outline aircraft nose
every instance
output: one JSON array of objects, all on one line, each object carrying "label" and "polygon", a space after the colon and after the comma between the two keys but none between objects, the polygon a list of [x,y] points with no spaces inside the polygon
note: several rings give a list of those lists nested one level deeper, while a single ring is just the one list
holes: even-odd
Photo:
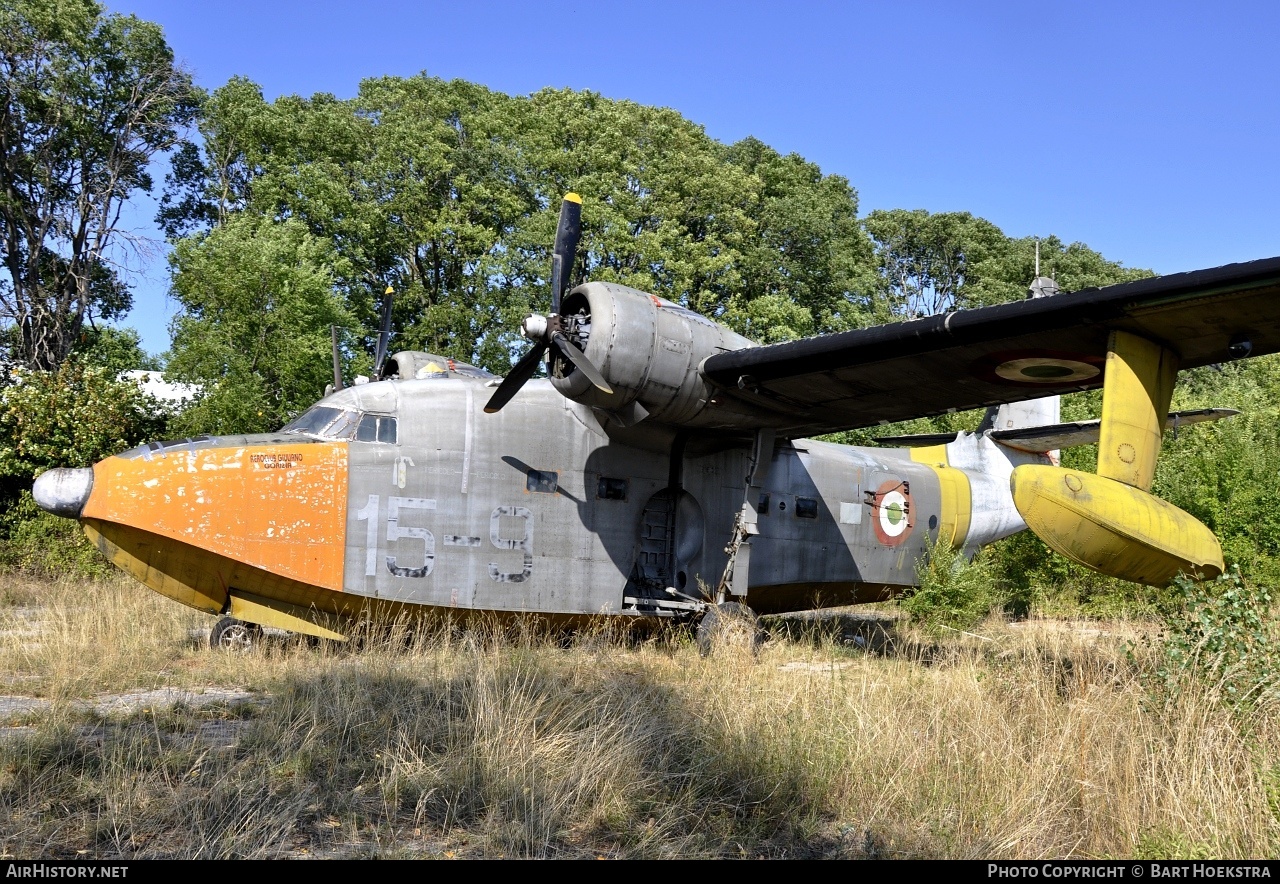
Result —
[{"label": "aircraft nose", "polygon": [[36,478],[32,491],[33,496],[40,507],[51,514],[71,518],[78,518],[90,496],[93,485],[93,468],[56,468],[47,471]]}]

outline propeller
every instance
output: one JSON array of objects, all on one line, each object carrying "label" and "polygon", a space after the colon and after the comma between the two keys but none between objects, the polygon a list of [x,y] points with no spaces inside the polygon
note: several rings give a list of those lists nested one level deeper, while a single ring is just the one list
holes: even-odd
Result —
[{"label": "propeller", "polygon": [[392,308],[395,291],[392,286],[388,284],[384,293],[381,308],[380,329],[375,354],[375,364],[372,376],[376,379],[381,379],[383,366],[388,355],[389,341],[391,334]]},{"label": "propeller", "polygon": [[552,258],[552,298],[551,311],[547,316],[531,315],[522,322],[521,329],[523,335],[534,343],[534,347],[524,355],[503,380],[484,408],[485,413],[495,413],[510,401],[524,384],[531,378],[550,349],[571,363],[596,387],[610,395],[613,391],[599,371],[583,352],[579,344],[585,317],[564,317],[560,314],[562,294],[571,275],[581,232],[581,199],[576,193],[567,193],[562,202]]}]

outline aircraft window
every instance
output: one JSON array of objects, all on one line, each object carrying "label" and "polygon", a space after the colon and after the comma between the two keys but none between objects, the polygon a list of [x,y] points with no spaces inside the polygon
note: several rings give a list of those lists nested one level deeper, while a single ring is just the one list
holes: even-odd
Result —
[{"label": "aircraft window", "polygon": [[616,478],[600,477],[598,482],[597,499],[626,501],[628,489],[628,480]]},{"label": "aircraft window", "polygon": [[349,440],[354,436],[362,416],[360,413],[326,406],[317,406],[310,409],[282,429],[281,433],[313,435],[329,439]]},{"label": "aircraft window", "polygon": [[379,418],[378,433],[378,441],[383,443],[394,444],[397,442],[397,421],[395,417],[383,416]]},{"label": "aircraft window", "polygon": [[797,497],[796,502],[795,515],[799,518],[817,519],[818,515],[818,503],[816,499]]},{"label": "aircraft window", "polygon": [[352,438],[361,418],[360,413],[343,410],[338,417],[319,434],[327,438],[348,440]]},{"label": "aircraft window", "polygon": [[281,432],[285,433],[318,434],[336,418],[341,414],[341,410],[331,407],[317,406],[308,410],[284,427]]},{"label": "aircraft window", "polygon": [[375,442],[395,444],[397,440],[397,423],[395,418],[390,416],[367,414],[360,421],[355,437],[356,441],[367,442]]},{"label": "aircraft window", "polygon": [[553,471],[542,471],[529,469],[527,473],[527,490],[531,492],[554,493],[557,489],[558,473]]}]

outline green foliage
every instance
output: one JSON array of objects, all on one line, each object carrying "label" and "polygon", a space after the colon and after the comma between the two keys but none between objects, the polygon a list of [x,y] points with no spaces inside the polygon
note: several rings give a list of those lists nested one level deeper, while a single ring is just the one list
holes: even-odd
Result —
[{"label": "green foliage", "polygon": [[143,351],[139,334],[133,328],[119,328],[108,326],[88,326],[83,329],[74,353],[86,366],[101,369],[110,376],[118,376],[123,372],[137,369],[159,371],[161,367],[159,360]]},{"label": "green foliage", "polygon": [[52,467],[84,467],[163,433],[164,419],[157,404],[133,383],[118,381],[106,371],[69,360],[55,372],[25,371],[0,392],[0,480],[12,486],[27,485],[38,474]]},{"label": "green foliage", "polygon": [[185,309],[173,322],[173,349],[165,375],[172,380],[200,384],[204,392],[174,420],[174,430],[181,434],[273,431],[314,401],[331,377],[331,325],[348,326],[354,321],[334,291],[334,280],[345,264],[327,243],[310,234],[300,220],[277,221],[240,215],[207,233],[180,240],[173,253],[174,295]]},{"label": "green foliage", "polygon": [[970,561],[963,554],[945,545],[932,544],[915,570],[919,586],[900,599],[900,605],[911,621],[932,630],[944,628],[967,629],[974,627],[1005,603],[1005,595],[981,552]]},{"label": "green foliage", "polygon": [[1280,681],[1280,643],[1271,591],[1262,585],[1248,583],[1234,567],[1214,581],[1197,581],[1180,575],[1173,583],[1173,603],[1165,617],[1159,664],[1155,674],[1166,692],[1175,696],[1189,677],[1201,680],[1216,688],[1222,701],[1235,708],[1247,708],[1263,696],[1274,696]]},{"label": "green foliage", "polygon": [[0,569],[7,573],[23,573],[41,577],[106,577],[115,570],[110,564],[85,537],[78,522],[46,513],[40,509],[28,491],[22,491],[12,505],[0,511]]},{"label": "green foliage", "polygon": [[[909,319],[952,310],[1021,300],[1036,275],[1036,238],[1011,239],[990,222],[964,212],[931,214],[922,210],[879,210],[869,213],[864,223],[874,243],[876,264],[892,313]],[[1151,276],[1149,271],[1127,268],[1108,260],[1081,243],[1065,244],[1054,235],[1039,240],[1041,274],[1052,276],[1064,292]]]},{"label": "green foliage", "polygon": [[890,295],[893,312],[906,318],[925,316],[974,305],[969,293],[983,265],[994,261],[1008,240],[994,224],[966,213],[943,213],[932,215],[922,210],[877,210],[868,215],[865,224],[876,246],[878,270]]},{"label": "green foliage", "polygon": [[1184,373],[1174,395],[1174,409],[1226,406],[1242,409],[1239,416],[1166,434],[1152,491],[1202,520],[1220,538],[1226,562],[1237,564],[1246,578],[1273,585],[1280,579],[1280,515],[1275,502],[1280,499],[1280,409],[1280,360],[1272,356],[1224,365],[1207,367]]},{"label": "green foliage", "polygon": [[[857,220],[857,197],[849,183],[794,155],[782,156],[754,138],[726,147],[674,111],[607,99],[594,93],[547,89],[526,97],[510,97],[470,83],[421,77],[366,79],[354,100],[289,96],[267,103],[256,85],[238,78],[212,94],[205,106],[202,150],[188,149],[176,158],[161,216],[172,236],[192,237],[239,217],[298,221],[316,238],[333,245],[332,288],[350,314],[349,372],[373,344],[377,297],[388,283],[396,288],[393,349],[426,349],[506,373],[514,353],[526,349],[517,329],[523,316],[549,308],[550,254],[560,199],[570,189],[583,195],[583,238],[575,278],[617,282],[660,294],[768,340],[860,326],[870,319],[876,282],[870,263],[870,242]],[[196,269],[181,261],[174,266],[174,290],[196,290],[183,276]],[[175,343],[175,360],[191,362],[182,351],[197,341],[189,336]],[[201,383],[216,376],[203,369],[185,376]]]},{"label": "green foliage", "polygon": [[37,507],[29,492],[33,478],[53,467],[83,467],[165,433],[164,410],[132,382],[115,380],[115,372],[69,359],[55,372],[24,371],[16,374],[9,385],[0,390],[0,505],[0,568],[49,576],[67,575],[90,576],[105,574],[109,568],[81,533],[76,522],[46,514]]},{"label": "green foliage", "polygon": [[117,224],[122,203],[138,191],[151,191],[150,161],[176,144],[195,113],[198,96],[188,75],[179,69],[159,27],[131,16],[108,14],[95,0],[12,0],[0,5],[0,93],[4,98],[4,113],[0,115],[0,138],[5,160],[0,165],[0,257],[8,274],[0,289],[0,305],[8,322],[1,341],[11,361],[34,369],[54,369],[76,348],[82,327],[95,317],[110,318],[127,312],[131,299],[128,285],[103,258],[118,238]]},{"label": "green foliage", "polygon": [[1206,841],[1198,841],[1188,837],[1185,833],[1170,829],[1161,829],[1142,834],[1129,857],[1136,860],[1213,860],[1219,858],[1219,854],[1215,852],[1212,844]]}]

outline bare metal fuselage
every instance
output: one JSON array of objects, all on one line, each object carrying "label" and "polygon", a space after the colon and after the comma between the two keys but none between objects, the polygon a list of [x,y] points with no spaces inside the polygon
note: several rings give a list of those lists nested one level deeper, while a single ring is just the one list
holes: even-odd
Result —
[{"label": "bare metal fuselage", "polygon": [[[613,427],[589,407],[565,398],[546,382],[533,382],[510,406],[495,415],[482,412],[490,391],[481,379],[449,378],[371,383],[335,393],[320,404],[397,419],[395,441],[332,441],[295,435],[218,438],[137,449],[99,463],[81,521],[110,559],[157,591],[204,611],[244,613],[246,603],[295,612],[355,613],[378,601],[422,611],[476,611],[579,616],[673,617],[694,611],[681,598],[704,598],[720,582],[751,466],[751,449],[739,440],[683,437],[676,431]],[[916,563],[942,532],[955,531],[955,502],[946,500],[940,472],[962,473],[968,496],[962,535],[945,539],[972,548],[1023,527],[1008,497],[1006,453],[972,471],[914,460],[906,449],[865,449],[797,439],[779,446],[749,495],[755,512],[746,601],[762,614],[873,600],[915,583]],[[956,442],[951,460],[979,457],[976,440],[966,455]]]}]

